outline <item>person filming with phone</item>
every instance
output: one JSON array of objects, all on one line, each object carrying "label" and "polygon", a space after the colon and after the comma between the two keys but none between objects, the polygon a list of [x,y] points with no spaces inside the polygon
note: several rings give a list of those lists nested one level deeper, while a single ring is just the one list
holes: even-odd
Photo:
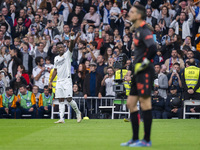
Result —
[{"label": "person filming with phone", "polygon": [[175,64],[174,62],[172,69],[171,68],[171,73],[168,74],[168,85],[170,90],[171,88],[171,86],[176,86],[177,88],[177,93],[180,93],[181,91],[182,84],[181,80],[180,65],[177,61]]}]

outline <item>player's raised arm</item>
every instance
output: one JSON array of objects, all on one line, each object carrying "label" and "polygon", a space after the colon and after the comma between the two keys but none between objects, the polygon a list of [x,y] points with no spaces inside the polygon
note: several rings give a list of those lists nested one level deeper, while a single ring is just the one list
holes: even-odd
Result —
[{"label": "player's raised arm", "polygon": [[73,29],[72,27],[70,35],[71,35],[70,39],[71,38],[70,42],[69,51],[72,52],[75,45],[75,44],[80,36],[81,34],[79,31],[76,38],[75,37],[75,32],[74,34]]}]

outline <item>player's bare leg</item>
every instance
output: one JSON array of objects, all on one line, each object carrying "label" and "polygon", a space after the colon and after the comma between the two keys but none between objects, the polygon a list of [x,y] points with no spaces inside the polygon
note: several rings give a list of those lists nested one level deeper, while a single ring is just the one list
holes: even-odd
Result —
[{"label": "player's bare leg", "polygon": [[77,103],[73,100],[72,100],[71,96],[70,98],[67,98],[67,102],[68,101],[70,105],[76,113],[77,121],[79,124],[81,122],[82,118],[81,117],[81,113],[79,109],[78,108]]},{"label": "player's bare leg", "polygon": [[65,106],[64,102],[64,98],[60,98],[59,101],[59,110],[60,120],[59,120],[54,123],[65,123],[64,118]]}]

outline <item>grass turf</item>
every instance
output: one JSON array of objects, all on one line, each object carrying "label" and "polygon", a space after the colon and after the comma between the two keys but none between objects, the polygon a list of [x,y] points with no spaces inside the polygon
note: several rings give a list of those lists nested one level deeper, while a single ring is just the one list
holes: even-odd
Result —
[{"label": "grass turf", "polygon": [[[28,119],[16,120],[0,119],[0,150],[67,150],[118,150],[133,149],[135,148],[124,147],[120,147],[120,143],[127,141],[131,138],[131,124],[122,120],[84,120],[80,123],[76,123],[76,120],[66,120],[66,124],[54,124],[54,120],[47,119],[39,120],[30,120]],[[157,150],[200,150],[200,119],[184,120],[173,119],[171,120],[153,120],[152,133],[151,139],[153,147],[147,149]],[[143,123],[140,124],[140,138],[144,137],[143,136]],[[142,149],[146,149],[148,148],[139,148]]]}]

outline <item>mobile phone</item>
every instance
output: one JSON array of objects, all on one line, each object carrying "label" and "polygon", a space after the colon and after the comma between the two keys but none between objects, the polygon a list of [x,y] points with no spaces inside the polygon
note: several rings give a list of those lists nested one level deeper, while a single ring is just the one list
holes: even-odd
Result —
[{"label": "mobile phone", "polygon": [[117,43],[121,41],[119,40],[116,41]]},{"label": "mobile phone", "polygon": [[53,21],[49,20],[48,19],[48,23],[51,23]]},{"label": "mobile phone", "polygon": [[177,70],[173,69],[173,72],[176,73],[176,71]]},{"label": "mobile phone", "polygon": [[90,48],[90,45],[87,45],[87,48]]}]

